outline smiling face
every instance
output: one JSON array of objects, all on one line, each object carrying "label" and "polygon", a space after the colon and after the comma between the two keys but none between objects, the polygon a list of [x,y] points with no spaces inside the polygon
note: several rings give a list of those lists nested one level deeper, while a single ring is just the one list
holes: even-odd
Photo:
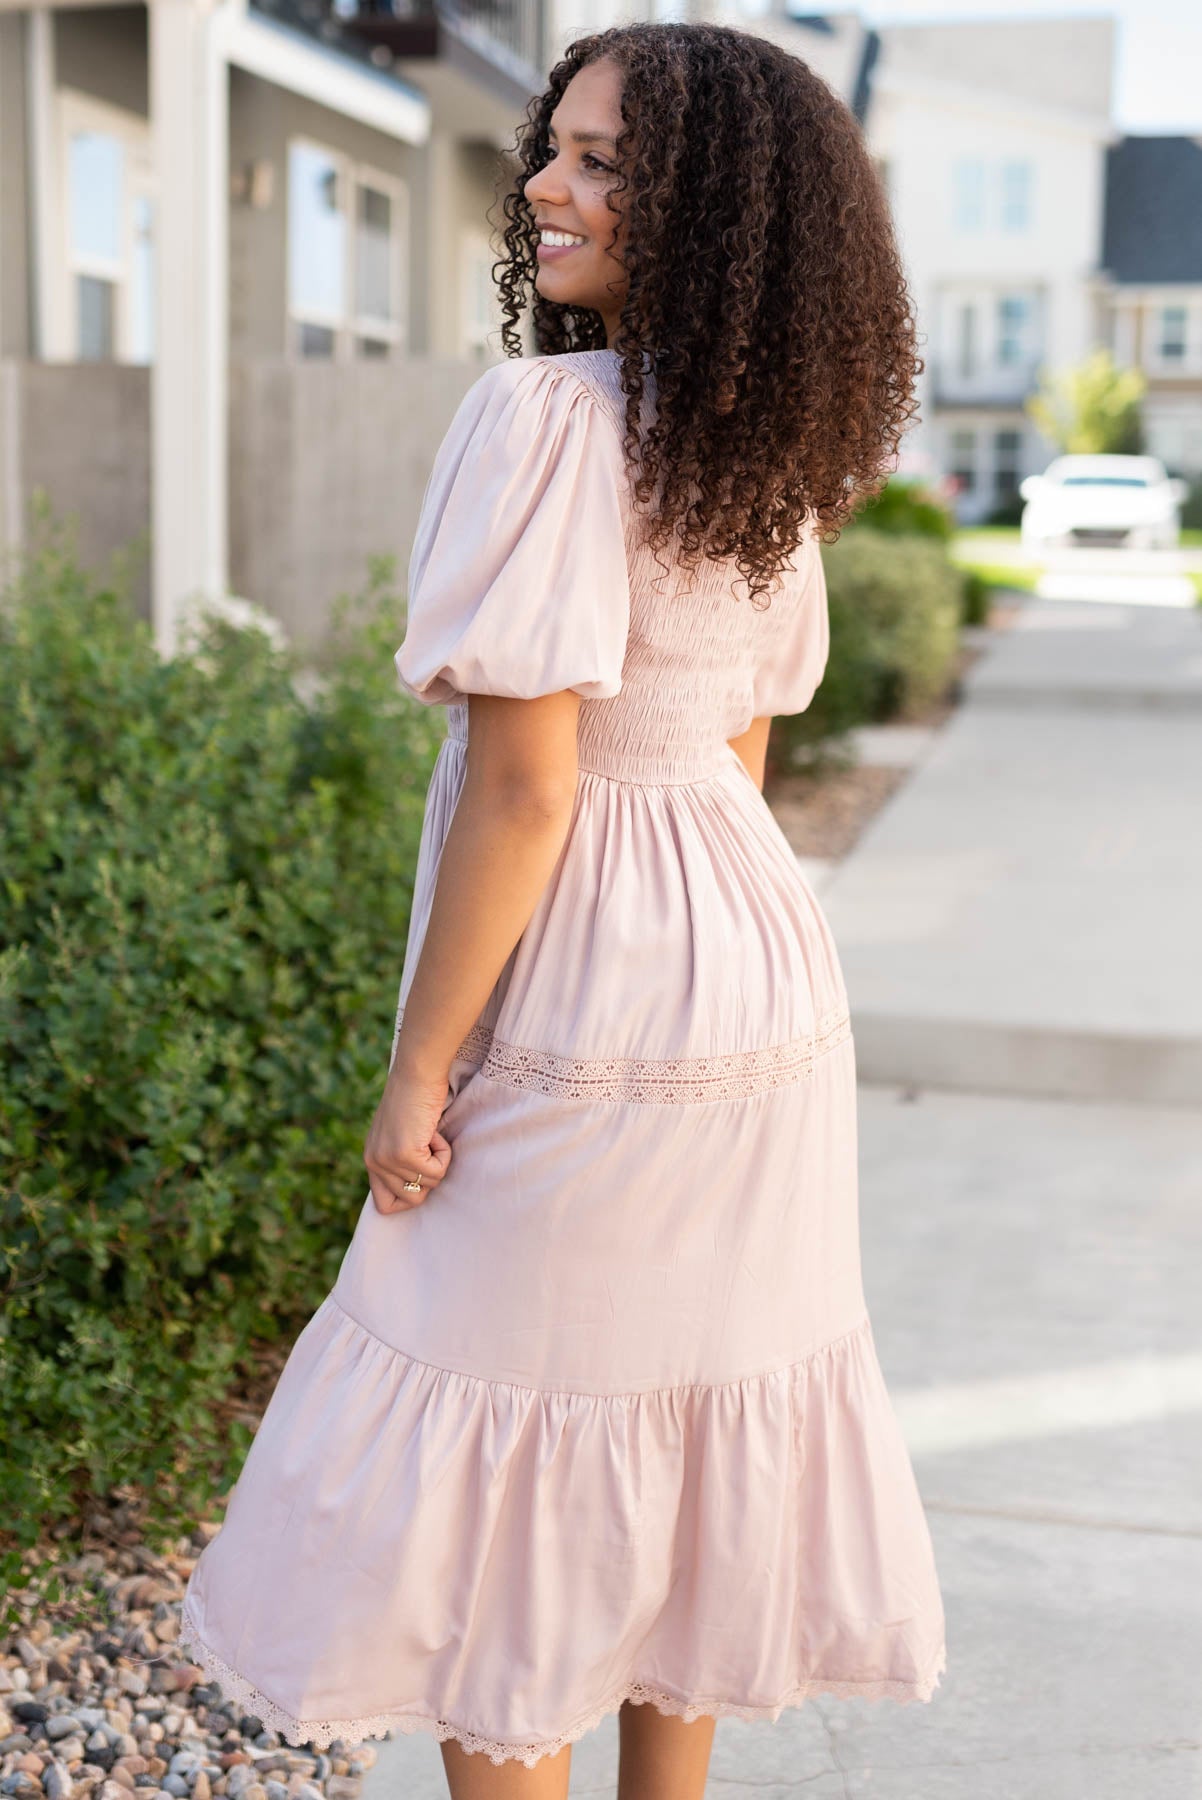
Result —
[{"label": "smiling face", "polygon": [[550,158],[526,181],[525,194],[539,225],[572,238],[571,246],[541,241],[537,250],[536,290],[548,301],[597,311],[602,316],[611,348],[628,284],[622,257],[627,221],[608,207],[605,199],[617,181],[615,141],[622,128],[620,70],[612,60],[603,58],[582,68],[569,82],[550,119]]}]

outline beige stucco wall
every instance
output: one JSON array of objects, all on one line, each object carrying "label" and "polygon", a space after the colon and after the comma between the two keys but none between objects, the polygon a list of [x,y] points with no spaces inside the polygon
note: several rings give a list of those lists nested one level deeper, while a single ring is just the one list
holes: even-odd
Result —
[{"label": "beige stucco wall", "polygon": [[[248,163],[265,160],[272,168],[271,198],[264,207],[230,199],[230,346],[232,356],[284,355],[287,335],[287,175],[289,138],[306,136],[408,184],[410,214],[410,352],[456,350],[439,340],[446,321],[459,316],[458,226],[483,221],[495,191],[496,152],[436,135],[426,146],[410,146],[235,67],[230,76],[230,172]],[[449,209],[455,230],[432,231],[431,211],[435,205]]]},{"label": "beige stucco wall", "polygon": [[57,82],[61,86],[73,88],[146,118],[149,113],[147,10],[143,5],[67,9],[54,12],[54,34]]},{"label": "beige stucco wall", "polygon": [[421,152],[412,147],[235,67],[230,72],[230,166],[232,175],[245,163],[265,160],[273,167],[270,203],[260,208],[232,197],[230,204],[230,346],[232,355],[282,355],[285,350],[287,287],[287,188],[288,142],[293,135],[305,135],[414,186]]}]

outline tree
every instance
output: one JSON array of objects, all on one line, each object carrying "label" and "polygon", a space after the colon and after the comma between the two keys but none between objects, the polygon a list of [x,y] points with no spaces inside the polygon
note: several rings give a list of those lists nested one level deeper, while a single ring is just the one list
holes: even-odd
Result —
[{"label": "tree", "polygon": [[1139,368],[1118,368],[1109,349],[1097,348],[1079,364],[1054,376],[1044,372],[1040,390],[1025,401],[1025,411],[1043,434],[1065,454],[1139,454],[1144,448],[1141,405],[1147,382]]}]

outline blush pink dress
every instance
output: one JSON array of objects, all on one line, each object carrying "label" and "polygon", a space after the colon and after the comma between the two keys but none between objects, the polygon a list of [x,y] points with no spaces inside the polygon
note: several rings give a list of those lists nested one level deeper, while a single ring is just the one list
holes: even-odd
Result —
[{"label": "blush pink dress", "polygon": [[417,702],[446,706],[448,727],[429,784],[397,1023],[423,942],[443,843],[465,773],[469,694],[579,693],[579,782],[567,839],[532,916],[453,1063],[441,1128],[454,1147],[448,1175],[421,1206],[384,1217],[367,1195],[334,1286],[296,1339],[215,1536],[187,1584],[180,1641],[210,1679],[293,1745],[417,1730],[532,1767],[632,1699],[678,1715],[771,1720],[812,1694],[928,1701],[946,1664],[943,1613],[927,1520],[878,1362],[860,1276],[855,1063],[844,980],[824,916],[763,796],[728,742],[759,716],[804,710],[823,672],[829,641],[823,563],[811,535],[766,610],[754,608],[732,562],[685,573],[643,546],[621,451],[622,397],[616,352],[603,350],[505,360],[482,373],[460,403],[429,476],[413,550],[399,680]]}]

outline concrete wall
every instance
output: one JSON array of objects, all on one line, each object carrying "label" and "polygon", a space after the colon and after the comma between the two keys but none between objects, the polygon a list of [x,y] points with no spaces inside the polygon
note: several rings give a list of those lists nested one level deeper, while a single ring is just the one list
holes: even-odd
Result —
[{"label": "concrete wall", "polygon": [[294,641],[309,645],[321,637],[335,596],[365,587],[371,554],[394,554],[397,591],[403,596],[409,556],[423,493],[436,450],[458,403],[480,370],[458,359],[401,359],[383,372],[379,364],[290,363],[282,359],[235,360],[231,366],[230,581],[234,593],[260,604],[280,620]]},{"label": "concrete wall", "polygon": [[[0,546],[5,553],[19,545],[33,546],[30,500],[39,487],[47,493],[56,520],[75,519],[77,552],[81,563],[104,574],[113,553],[127,550],[137,535],[148,532],[150,517],[150,370],[143,366],[98,363],[44,364],[8,359],[0,363]],[[149,617],[149,568],[143,553],[129,589],[142,616]]]},{"label": "concrete wall", "polygon": [[[379,364],[297,363],[279,359],[236,360],[231,366],[230,548],[232,592],[265,606],[300,645],[319,642],[337,594],[365,587],[370,555],[393,554],[397,592],[403,596],[413,534],[434,454],[461,398],[480,370],[458,359],[403,359],[382,380]],[[0,472],[0,557],[31,541],[30,501],[35,489],[44,488],[57,519],[76,518],[79,560],[99,573],[150,524],[150,369],[116,364],[36,364],[10,358],[0,366]],[[130,591],[142,616],[149,617],[148,563],[142,555]]]}]

